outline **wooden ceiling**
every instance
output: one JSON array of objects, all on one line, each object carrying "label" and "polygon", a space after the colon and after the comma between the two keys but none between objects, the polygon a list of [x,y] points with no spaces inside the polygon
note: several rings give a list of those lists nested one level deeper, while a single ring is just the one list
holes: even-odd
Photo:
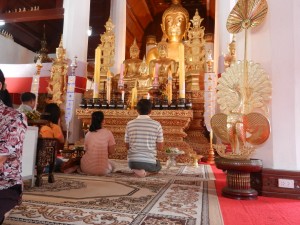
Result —
[{"label": "wooden ceiling", "polygon": [[[15,42],[35,52],[39,51],[41,47],[41,40],[43,36],[45,24],[45,32],[49,53],[55,53],[55,50],[59,43],[60,37],[63,31],[63,17],[64,13],[63,4],[63,0],[0,0],[0,19],[4,19],[6,22],[5,26],[0,28],[12,34]],[[171,0],[127,0],[126,9],[127,7],[126,26],[126,58],[129,58],[129,49],[135,37],[141,50],[141,58],[145,53],[145,41],[147,35],[155,35],[159,41],[162,35],[160,26],[163,11],[171,4]],[[105,32],[104,26],[109,17],[110,7],[110,0],[91,0],[90,22],[93,32],[89,38],[88,49],[88,61],[93,61],[95,49],[100,42],[100,35]],[[214,29],[214,22],[215,0],[182,0],[182,5],[190,12],[190,19],[195,13],[195,9],[198,9],[200,16],[204,18],[203,25],[208,33],[213,33]],[[40,10],[30,11],[36,7]]]}]

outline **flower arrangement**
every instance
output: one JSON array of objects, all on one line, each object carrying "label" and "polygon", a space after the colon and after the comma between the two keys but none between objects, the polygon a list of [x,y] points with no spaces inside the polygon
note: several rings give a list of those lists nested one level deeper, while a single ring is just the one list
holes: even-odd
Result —
[{"label": "flower arrangement", "polygon": [[25,114],[28,120],[39,120],[41,116],[41,115],[38,111],[34,110],[33,111],[29,111],[25,112]]},{"label": "flower arrangement", "polygon": [[171,147],[167,148],[165,152],[168,154],[184,154],[184,151],[180,150],[176,147]]}]

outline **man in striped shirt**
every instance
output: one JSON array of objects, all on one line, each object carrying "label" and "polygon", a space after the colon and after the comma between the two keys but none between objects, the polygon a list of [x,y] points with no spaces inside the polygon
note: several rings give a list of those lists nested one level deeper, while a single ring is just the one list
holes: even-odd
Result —
[{"label": "man in striped shirt", "polygon": [[136,119],[129,121],[126,127],[125,136],[125,140],[126,146],[128,153],[128,162],[129,168],[131,168],[137,176],[141,177],[145,177],[149,173],[154,173],[160,171],[161,167],[160,162],[156,158],[157,150],[163,150],[163,132],[161,124],[157,121],[151,119],[149,115],[151,111],[152,107],[150,100],[145,99],[141,99],[137,104],[137,110],[139,115]]}]

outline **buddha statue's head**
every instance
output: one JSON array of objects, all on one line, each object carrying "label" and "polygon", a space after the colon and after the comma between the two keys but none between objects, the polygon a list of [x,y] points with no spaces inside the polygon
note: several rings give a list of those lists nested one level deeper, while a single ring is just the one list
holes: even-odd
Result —
[{"label": "buddha statue's head", "polygon": [[181,4],[181,0],[172,0],[172,3],[170,7],[165,10],[162,17],[162,23],[161,25],[165,38],[167,38],[169,42],[181,42],[186,33],[189,28],[189,15],[188,11],[184,8],[183,8]]},{"label": "buddha statue's head", "polygon": [[163,40],[160,42],[159,42],[157,46],[158,50],[159,58],[166,58],[168,55],[168,49],[167,42]]},{"label": "buddha statue's head", "polygon": [[60,42],[58,49],[57,47],[56,50],[56,54],[57,60],[63,60],[65,57],[66,50],[63,48],[63,41],[62,36]]},{"label": "buddha statue's head", "polygon": [[134,41],[130,48],[130,56],[133,60],[134,59],[138,58],[139,54],[140,51],[138,46],[136,42],[136,39],[134,39]]}]

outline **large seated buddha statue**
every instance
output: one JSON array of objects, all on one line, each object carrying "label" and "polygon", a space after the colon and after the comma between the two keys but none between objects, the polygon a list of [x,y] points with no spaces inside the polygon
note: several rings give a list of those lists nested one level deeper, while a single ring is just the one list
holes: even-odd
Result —
[{"label": "large seated buddha statue", "polygon": [[[163,33],[163,39],[167,40],[167,45],[168,57],[178,62],[179,60],[179,46],[182,42],[182,40],[189,28],[190,23],[189,22],[189,14],[187,10],[181,6],[181,0],[172,0],[171,6],[164,11],[162,18],[162,22],[161,26]],[[148,64],[153,60],[159,58],[158,48],[154,47],[148,52],[146,60]]]}]

